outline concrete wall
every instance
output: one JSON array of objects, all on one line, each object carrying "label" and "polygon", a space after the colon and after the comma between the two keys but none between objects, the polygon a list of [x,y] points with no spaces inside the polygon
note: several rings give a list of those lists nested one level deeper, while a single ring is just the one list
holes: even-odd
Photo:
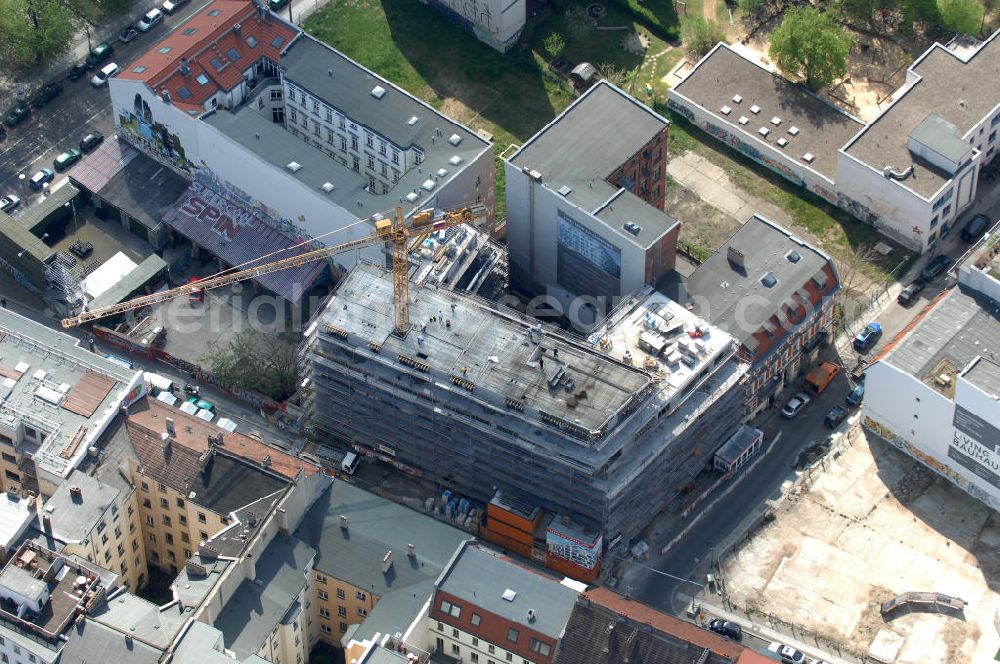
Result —
[{"label": "concrete wall", "polygon": [[983,294],[997,302],[1000,302],[1000,281],[990,275],[988,271],[974,266],[971,261],[968,261],[959,268],[959,282],[962,284]]}]

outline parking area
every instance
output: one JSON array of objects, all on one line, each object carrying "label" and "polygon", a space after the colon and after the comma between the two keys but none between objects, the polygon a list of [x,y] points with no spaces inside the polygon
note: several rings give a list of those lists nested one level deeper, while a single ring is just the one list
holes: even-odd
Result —
[{"label": "parking area", "polygon": [[[991,510],[883,441],[854,428],[850,435],[851,444],[834,453],[774,511],[775,518],[722,565],[731,607],[756,621],[765,621],[843,645],[844,654],[879,656],[879,660],[896,664],[976,662],[992,661],[1000,644],[994,620],[1000,601],[996,588],[1000,564],[1000,520]],[[880,603],[900,594],[914,592],[942,593],[968,602],[963,611],[951,614],[910,610],[883,618]]]}]

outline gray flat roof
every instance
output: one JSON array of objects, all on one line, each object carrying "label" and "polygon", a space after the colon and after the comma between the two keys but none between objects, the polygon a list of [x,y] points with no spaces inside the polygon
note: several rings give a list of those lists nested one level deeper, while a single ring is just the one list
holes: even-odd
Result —
[{"label": "gray flat roof", "polygon": [[[837,152],[865,125],[806,89],[746,58],[728,45],[720,43],[678,84],[671,89],[670,95],[679,94],[732,125],[729,129],[738,131],[748,143],[763,142],[805,167],[813,169],[833,182],[836,178]],[[770,130],[765,138],[758,132],[763,126]],[[806,162],[802,157],[808,153],[814,156],[813,162]],[[782,149],[777,142],[780,137],[788,143]],[[788,132],[793,126],[799,130],[794,135]],[[770,121],[774,118],[782,120],[777,126]],[[731,109],[727,115],[722,112],[723,106]],[[742,117],[748,118],[746,124],[739,123]],[[759,109],[756,114],[751,110],[754,105]],[[733,101],[739,95],[741,102]]]},{"label": "gray flat roof", "polygon": [[846,152],[879,171],[886,165],[903,172],[912,162],[914,174],[900,183],[926,198],[932,197],[952,176],[914,157],[908,147],[909,133],[932,112],[958,127],[963,135],[1000,104],[1000,39],[995,32],[966,62],[940,43],[932,46],[907,70],[919,76],[920,80],[907,90],[894,96],[895,101],[851,144],[846,147]]},{"label": "gray flat roof", "polygon": [[[377,632],[386,633],[405,632],[433,591],[435,581],[463,541],[472,537],[468,533],[338,479],[323,493],[306,514],[295,535],[317,551],[315,570],[360,588],[367,588],[380,599],[354,636],[358,639],[366,638]],[[382,561],[388,551],[393,551],[393,565],[387,574],[382,572]],[[416,548],[412,561],[407,555],[407,545],[411,542]],[[340,515],[348,516],[348,528],[344,531],[340,525]]]},{"label": "gray flat roof", "polygon": [[[74,470],[65,481],[61,483],[54,493],[45,504],[44,512],[51,519],[53,535],[56,539],[65,544],[81,542],[88,537],[97,523],[108,510],[120,493],[118,489],[89,476],[78,470]],[[81,489],[80,498],[73,497],[70,490],[73,485]]]},{"label": "gray flat roof", "polygon": [[996,353],[997,343],[1000,338],[1000,315],[995,302],[980,294],[957,286],[941,298],[913,329],[908,333],[883,360],[930,385],[937,376],[948,371],[962,371],[980,356],[986,357],[988,361],[966,373],[965,378],[990,394],[1000,394],[1000,377],[990,355]]},{"label": "gray flat roof", "polygon": [[67,640],[62,650],[59,660],[61,664],[95,664],[99,662],[113,662],[117,664],[157,664],[164,651],[138,641],[127,642],[123,634],[102,624],[89,620],[73,625],[69,630]]},{"label": "gray flat roof", "polygon": [[929,147],[938,153],[954,162],[958,163],[970,150],[970,145],[961,139],[961,132],[955,125],[941,117],[937,112],[932,112],[910,132],[910,137]]},{"label": "gray flat roof", "polygon": [[[617,209],[598,212],[621,188],[607,182],[606,178],[635,155],[668,124],[667,120],[606,81],[600,81],[522,146],[509,160],[512,165],[540,172],[545,186],[554,191],[567,187],[572,190],[564,196],[568,201],[598,216],[626,240],[645,248],[677,224],[677,220],[627,191],[617,198],[612,207]],[[641,227],[640,235],[636,236],[622,230],[622,223],[632,221]]]},{"label": "gray flat roof", "polygon": [[135,639],[159,649],[166,649],[177,635],[186,620],[193,617],[193,609],[189,607],[185,609],[178,604],[159,606],[126,591],[100,605],[88,614],[91,619],[125,634],[129,634]]},{"label": "gray flat roof", "polygon": [[0,496],[0,546],[12,551],[16,542],[29,526],[29,522],[34,519],[37,524],[37,517],[34,509],[29,509],[29,500],[18,496],[14,497],[5,492],[5,496]]},{"label": "gray flat roof", "polygon": [[225,647],[235,653],[238,659],[242,659],[259,651],[266,640],[296,601],[306,583],[305,572],[315,554],[314,550],[296,537],[278,534],[265,549],[256,562],[256,580],[244,579],[224,607],[213,625],[224,634]]},{"label": "gray flat roof", "polygon": [[173,590],[182,607],[198,607],[215,587],[222,575],[232,562],[219,558],[206,558],[196,550],[189,560],[205,569],[205,574],[190,570],[186,564],[181,568],[173,583]]},{"label": "gray flat roof", "polygon": [[[552,577],[527,568],[476,543],[466,543],[436,585],[441,590],[512,622],[525,624],[528,609],[534,610],[535,620],[529,625],[532,629],[555,639],[560,638],[579,594]],[[510,589],[516,593],[511,602],[503,598],[503,594]]]},{"label": "gray flat roof", "polygon": [[995,395],[1000,395],[1000,363],[995,361],[996,355],[994,351],[984,349],[984,352],[988,353],[990,357],[981,357],[971,366],[964,372],[963,377],[971,383],[983,390],[988,394]]},{"label": "gray flat roof", "polygon": [[[345,330],[382,347],[381,354],[392,359],[400,355],[422,361],[433,367],[505,398],[509,397],[541,411],[567,419],[590,431],[597,430],[636,394],[650,383],[650,376],[598,352],[587,344],[548,332],[542,340],[546,353],[542,368],[532,356],[537,346],[526,337],[531,323],[502,312],[476,300],[446,291],[424,287],[411,287],[410,321],[416,327],[403,340],[394,334],[393,286],[389,274],[376,267],[361,263],[343,280],[330,304],[320,318],[320,323]],[[548,377],[560,369],[575,382],[574,391],[586,391],[587,396],[568,406],[567,399],[572,393],[550,389]]]},{"label": "gray flat roof", "polygon": [[[235,664],[235,660],[221,651],[223,644],[223,634],[215,628],[199,621],[194,621],[176,646],[174,652],[174,656],[171,661],[177,664]],[[254,656],[243,660],[243,664],[251,664],[251,662],[264,662],[258,657]]]},{"label": "gray flat roof", "polygon": [[[828,256],[764,217],[755,215],[688,277],[685,288],[696,313],[735,337],[748,348],[756,349],[756,340],[753,335],[815,276],[823,279],[822,270],[831,260]],[[730,248],[742,253],[745,269],[739,269],[730,261],[729,252]],[[761,280],[767,273],[773,275],[777,281],[773,287],[766,287]],[[791,251],[798,256],[797,262],[792,262]]]},{"label": "gray flat roof", "polygon": [[48,591],[47,583],[40,579],[35,577],[31,572],[25,569],[11,565],[9,565],[0,574],[0,586],[10,590],[27,599],[35,599],[40,597]]}]

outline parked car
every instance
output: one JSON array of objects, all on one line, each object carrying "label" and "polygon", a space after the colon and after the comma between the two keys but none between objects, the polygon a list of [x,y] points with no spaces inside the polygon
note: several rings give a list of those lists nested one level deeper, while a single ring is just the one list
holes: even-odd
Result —
[{"label": "parked car", "polygon": [[110,59],[114,52],[113,46],[107,42],[102,42],[92,48],[85,60],[85,64],[88,69],[94,69],[106,61]]},{"label": "parked car", "polygon": [[864,398],[865,386],[864,382],[859,382],[845,398],[847,405],[855,407],[861,404]]},{"label": "parked car", "polygon": [[61,93],[63,89],[62,86],[55,82],[51,82],[38,89],[31,100],[32,107],[41,108]]},{"label": "parked car", "polygon": [[824,425],[828,428],[833,429],[846,419],[850,412],[847,407],[841,405],[837,405],[830,410],[824,419]]},{"label": "parked car", "polygon": [[805,392],[799,392],[790,399],[789,400],[781,411],[781,415],[788,419],[794,418],[804,407],[810,403],[811,399]]},{"label": "parked car", "polygon": [[736,623],[719,619],[713,619],[707,624],[710,630],[728,638],[738,641],[742,641],[742,630],[740,625]]},{"label": "parked car", "polygon": [[95,131],[87,134],[81,141],[78,148],[85,154],[90,152],[102,143],[105,137],[99,132]]},{"label": "parked car", "polygon": [[780,661],[786,664],[804,664],[805,660],[805,655],[800,651],[790,646],[784,645],[778,642],[772,642],[768,647],[768,651],[776,654],[780,659]]},{"label": "parked car", "polygon": [[120,67],[115,63],[108,63],[92,77],[91,82],[93,86],[98,87],[105,85],[108,80],[118,74]]},{"label": "parked car", "polygon": [[21,200],[16,194],[10,194],[0,198],[0,211],[9,214],[15,210],[20,204]]},{"label": "parked car", "polygon": [[918,278],[904,288],[897,297],[897,302],[904,306],[909,306],[915,301],[916,297],[926,286],[926,281],[920,278]]},{"label": "parked car", "polygon": [[167,14],[173,14],[178,8],[182,6],[188,2],[188,0],[165,0],[162,5],[162,10]]},{"label": "parked car", "polygon": [[930,281],[946,269],[951,264],[952,260],[948,257],[944,255],[937,255],[921,270],[920,277],[925,281]]},{"label": "parked car", "polygon": [[55,175],[54,170],[47,168],[43,168],[38,171],[30,178],[29,183],[32,190],[41,190],[44,184],[53,180]]},{"label": "parked car", "polygon": [[60,173],[64,171],[80,160],[82,157],[82,152],[76,148],[70,148],[58,155],[53,162],[53,166],[56,172]]},{"label": "parked car", "polygon": [[979,239],[990,228],[990,219],[985,215],[981,214],[977,214],[966,224],[961,233],[961,240],[968,242],[973,242]]},{"label": "parked car", "polygon": [[67,78],[72,81],[78,80],[86,75],[88,68],[85,62],[81,62],[73,65],[69,70],[67,74]]},{"label": "parked car", "polygon": [[4,117],[4,123],[9,127],[13,127],[19,124],[29,117],[31,112],[30,107],[25,102],[18,102],[8,110]]},{"label": "parked car", "polygon": [[129,43],[134,40],[139,36],[139,33],[135,26],[129,25],[122,29],[118,38],[121,43]]},{"label": "parked car", "polygon": [[187,399],[188,403],[193,403],[197,408],[211,412],[215,413],[215,407],[213,403],[207,401],[200,398],[196,396],[192,396]]},{"label": "parked car", "polygon": [[0,141],[2,141],[6,139],[7,133],[6,128],[1,125],[0,126]]},{"label": "parked car", "polygon": [[157,24],[163,20],[164,16],[163,12],[157,8],[153,8],[140,18],[136,26],[140,32],[146,32],[153,28]]},{"label": "parked car", "polygon": [[269,0],[269,7],[271,11],[277,11],[283,8],[288,4],[289,0]]},{"label": "parked car", "polygon": [[882,329],[879,323],[875,322],[870,322],[858,333],[854,339],[853,344],[855,351],[862,353],[866,353],[877,344],[883,333]]}]

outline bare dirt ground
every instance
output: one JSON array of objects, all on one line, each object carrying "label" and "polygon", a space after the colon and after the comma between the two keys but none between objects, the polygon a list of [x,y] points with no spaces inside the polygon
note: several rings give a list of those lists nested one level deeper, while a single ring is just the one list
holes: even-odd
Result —
[{"label": "bare dirt ground", "polygon": [[688,242],[709,252],[713,252],[732,236],[740,226],[740,222],[702,200],[697,194],[679,184],[667,187],[665,208],[673,216],[682,222],[679,238],[679,242]]},{"label": "bare dirt ground", "polygon": [[[991,661],[1000,644],[993,618],[998,605],[1000,516],[885,442],[855,428],[851,444],[836,458],[831,457],[775,511],[776,518],[724,564],[730,598],[735,607],[772,616],[841,645],[854,654],[867,653],[874,642],[892,644],[888,661],[897,664],[949,664]],[[885,619],[878,608],[881,602],[909,590],[943,593],[969,602],[959,615],[913,611]]]}]

